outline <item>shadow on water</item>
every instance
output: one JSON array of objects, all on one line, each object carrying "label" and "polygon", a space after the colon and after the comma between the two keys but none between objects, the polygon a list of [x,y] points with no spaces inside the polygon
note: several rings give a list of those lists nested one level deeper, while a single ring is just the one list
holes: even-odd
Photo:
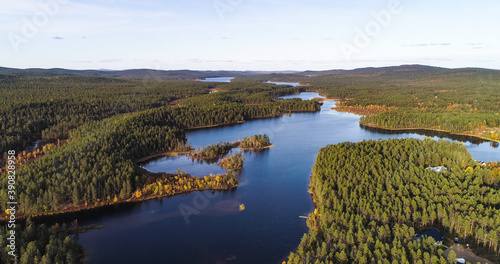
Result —
[{"label": "shadow on water", "polygon": [[103,216],[114,217],[118,217],[122,215],[127,215],[136,209],[141,207],[141,202],[136,203],[127,203],[111,205],[104,206],[93,209],[82,211],[68,213],[55,216],[52,215],[35,217],[31,219],[34,223],[40,224],[43,223],[49,226],[58,223],[60,224],[65,223],[69,223],[77,219],[80,222],[84,222],[88,221],[93,222],[98,221],[99,218]]},{"label": "shadow on water", "polygon": [[[65,223],[69,224],[76,220],[84,226],[95,224],[100,224],[101,220],[125,217],[135,212],[141,212],[143,207],[147,207],[149,203],[156,203],[160,206],[166,201],[173,197],[166,196],[143,201],[139,201],[127,203],[108,205],[88,210],[68,213],[54,216],[55,215],[39,216],[30,219],[36,224],[44,224],[48,226]],[[198,191],[175,195],[176,198],[189,197],[197,193],[203,193],[207,198],[226,197],[230,198],[219,202],[200,211],[202,215],[224,215],[238,213],[240,204],[236,198],[236,187],[228,190],[206,191],[198,192]],[[173,211],[175,212],[163,216],[162,218],[177,217],[183,216],[180,211]],[[149,213],[155,213],[153,211]]]},{"label": "shadow on water", "polygon": [[386,129],[369,127],[362,124],[358,124],[362,129],[379,134],[391,135],[406,134],[416,134],[429,137],[436,137],[444,139],[450,139],[452,140],[466,143],[467,142],[477,145],[487,142],[491,142],[493,147],[496,145],[498,148],[498,142],[493,142],[475,137],[468,136],[462,135],[458,135],[447,132],[441,131],[434,131],[422,129],[395,130]]}]

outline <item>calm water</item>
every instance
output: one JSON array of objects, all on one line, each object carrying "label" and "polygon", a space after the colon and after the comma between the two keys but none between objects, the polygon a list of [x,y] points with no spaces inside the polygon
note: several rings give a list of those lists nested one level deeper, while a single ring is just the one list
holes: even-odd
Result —
[{"label": "calm water", "polygon": [[[275,147],[258,152],[246,151],[244,169],[238,175],[242,184],[233,191],[196,193],[170,198],[152,200],[141,203],[113,207],[79,217],[79,225],[102,224],[104,228],[79,235],[79,241],[85,248],[89,257],[88,263],[205,263],[218,264],[247,263],[255,264],[278,263],[296,248],[307,229],[305,219],[298,218],[313,211],[314,207],[308,190],[309,178],[318,150],[326,145],[347,141],[360,141],[364,139],[383,139],[399,137],[425,138],[425,135],[411,134],[382,134],[361,128],[358,123],[359,116],[336,112],[330,109],[335,102],[325,102],[321,112],[296,114],[279,118],[250,121],[239,125],[193,131],[187,133],[188,140],[195,147],[226,141],[234,141],[250,135],[267,133]],[[178,167],[198,176],[223,171],[217,166],[197,163],[184,156],[170,158],[161,158],[144,165],[147,170],[174,172]],[[491,147],[489,142],[478,145],[466,143],[469,150],[477,160],[500,160],[500,149]],[[317,93],[303,93],[285,98],[298,97],[305,99],[319,97]],[[244,211],[239,211],[237,206],[242,203],[247,207]],[[191,210],[192,214],[182,214],[180,209]]]},{"label": "calm water", "polygon": [[[236,77],[209,77],[199,81],[206,82],[218,82],[229,83]],[[296,87],[301,85],[299,83],[289,82],[275,82],[267,81],[264,83],[269,83],[277,85],[288,85]]]},{"label": "calm water", "polygon": [[288,82],[274,82],[268,81],[264,83],[269,83],[277,85],[289,85],[295,87],[300,86],[300,83]]},{"label": "calm water", "polygon": [[201,80],[199,81],[206,82],[219,82],[230,83],[232,79],[236,78],[234,77],[210,77],[208,78],[203,79],[205,80]]},{"label": "calm water", "polygon": [[171,172],[173,173],[180,169],[193,176],[201,177],[206,176],[210,174],[225,174],[227,171],[216,164],[212,163],[210,164],[203,160],[198,160],[192,159],[186,155],[179,155],[174,157],[163,157],[156,159],[152,161],[148,161],[143,167],[152,172]]}]

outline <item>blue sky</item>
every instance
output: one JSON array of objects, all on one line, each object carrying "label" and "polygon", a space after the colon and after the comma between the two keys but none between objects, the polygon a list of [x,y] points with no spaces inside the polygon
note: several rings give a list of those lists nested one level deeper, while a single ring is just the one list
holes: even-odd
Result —
[{"label": "blue sky", "polygon": [[183,1],[165,0],[145,0],[141,1],[121,0],[0,0],[0,66],[22,68],[40,67],[45,68],[57,67],[75,69],[117,69],[145,68],[171,70],[178,69],[211,70],[306,70],[346,69],[407,64],[422,64],[454,68],[461,67],[479,67],[500,69],[500,35],[497,28],[500,24],[500,1],[488,0],[469,1],[393,0],[314,0],[310,1],[288,0],[187,0]]}]

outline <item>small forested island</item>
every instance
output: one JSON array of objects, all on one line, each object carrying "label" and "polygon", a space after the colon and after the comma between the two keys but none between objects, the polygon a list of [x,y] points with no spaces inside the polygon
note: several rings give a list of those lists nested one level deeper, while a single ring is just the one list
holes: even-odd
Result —
[{"label": "small forested island", "polygon": [[[195,177],[181,172],[176,174],[158,173],[152,173],[144,169],[140,169],[142,173],[142,180],[141,184],[142,188],[137,189],[129,200],[143,200],[155,197],[170,196],[193,191],[212,190],[225,190],[236,187],[239,183],[234,172],[229,172],[225,174],[220,174],[201,177]],[[118,201],[116,196],[114,202]]]},{"label": "small forested island", "polygon": [[269,138],[266,134],[262,135],[258,134],[260,135],[256,135],[249,137],[244,138],[244,139],[237,142],[240,149],[251,149],[255,150],[259,149],[268,148],[272,146],[272,145]]},{"label": "small forested island", "polygon": [[228,171],[240,170],[243,166],[244,158],[241,152],[238,152],[233,155],[229,154],[223,159],[217,164]]},{"label": "small forested island", "polygon": [[189,156],[190,157],[194,159],[198,159],[211,160],[216,159],[227,154],[234,147],[232,143],[226,142],[220,142],[220,143],[209,145],[205,147],[200,147],[194,150]]},{"label": "small forested island", "polygon": [[[215,160],[229,153],[231,149],[237,147],[241,149],[248,150],[255,150],[267,148],[271,147],[272,145],[268,136],[259,134],[250,137],[246,137],[243,139],[232,143],[228,142],[220,142],[216,144],[209,145],[205,147],[199,147],[190,153],[189,156],[194,159]],[[243,161],[243,157],[241,153],[237,153],[234,155],[227,155],[229,156],[218,164],[227,169],[225,166],[233,167],[234,164],[237,168],[241,168]],[[241,163],[241,166],[237,165]]]},{"label": "small forested island", "polygon": [[[309,233],[304,236],[296,252],[290,254],[288,264],[309,263],[457,263],[453,256],[449,259],[445,256],[443,247],[436,245],[434,239],[430,238],[416,240],[415,235],[421,230],[434,227],[442,231],[449,230],[446,234],[448,239],[456,237],[468,244],[475,250],[480,251],[493,261],[498,261],[499,250],[500,210],[500,175],[488,167],[477,163],[462,145],[441,140],[392,139],[376,141],[372,140],[355,143],[343,143],[322,148],[318,154],[311,178],[310,189],[317,208],[310,216],[307,223],[310,229]],[[439,172],[427,168],[439,166],[448,168]]]}]

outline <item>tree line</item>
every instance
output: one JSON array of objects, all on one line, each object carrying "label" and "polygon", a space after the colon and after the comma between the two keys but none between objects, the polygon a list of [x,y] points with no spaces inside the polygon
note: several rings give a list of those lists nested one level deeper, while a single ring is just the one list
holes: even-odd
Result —
[{"label": "tree line", "polygon": [[424,128],[444,130],[449,132],[467,134],[484,137],[490,139],[499,139],[500,114],[491,112],[463,112],[458,114],[454,111],[444,110],[423,110],[407,108],[398,109],[373,115],[364,116],[360,118],[360,123],[366,125],[387,128],[403,129]]}]

